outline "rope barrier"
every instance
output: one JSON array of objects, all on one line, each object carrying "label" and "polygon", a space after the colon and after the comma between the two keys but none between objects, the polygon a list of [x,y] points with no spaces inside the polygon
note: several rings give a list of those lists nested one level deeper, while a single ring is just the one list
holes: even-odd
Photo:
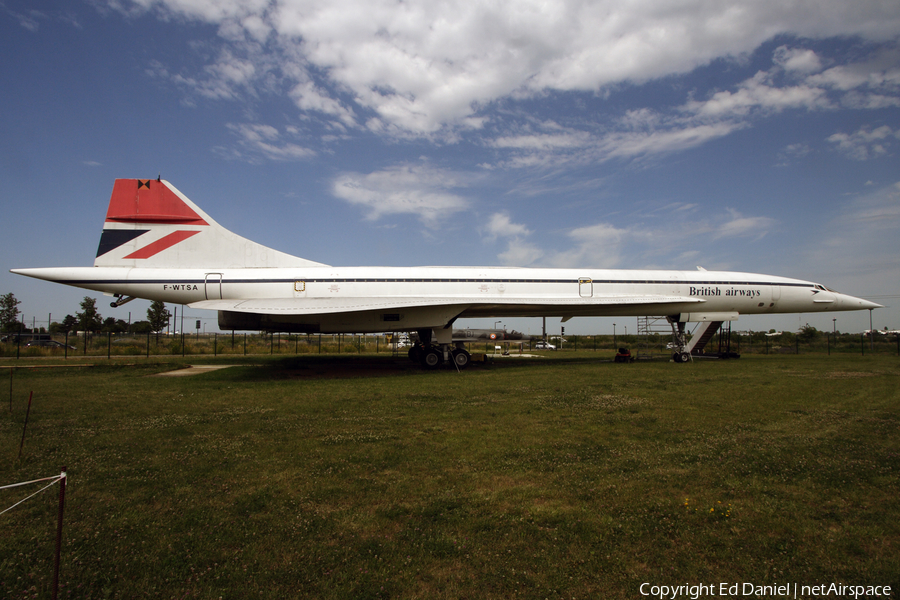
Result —
[{"label": "rope barrier", "polygon": [[13,488],[41,482],[51,480],[51,483],[25,498],[4,510],[0,512],[1,515],[9,511],[57,483],[66,477],[65,473],[62,474],[30,481],[0,486],[0,490]]}]

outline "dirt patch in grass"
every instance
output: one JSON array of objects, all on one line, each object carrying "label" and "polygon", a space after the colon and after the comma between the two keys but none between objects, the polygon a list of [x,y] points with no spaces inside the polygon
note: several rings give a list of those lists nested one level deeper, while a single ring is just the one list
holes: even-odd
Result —
[{"label": "dirt patch in grass", "polygon": [[873,377],[883,375],[879,372],[876,372],[842,371],[835,371],[825,374],[826,379],[852,379]]}]

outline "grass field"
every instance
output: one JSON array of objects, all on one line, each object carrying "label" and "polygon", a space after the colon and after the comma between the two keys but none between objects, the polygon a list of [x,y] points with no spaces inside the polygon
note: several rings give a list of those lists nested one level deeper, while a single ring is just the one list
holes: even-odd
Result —
[{"label": "grass field", "polygon": [[[96,366],[55,368],[0,370],[0,389],[12,386],[12,411],[0,402],[0,485],[54,475],[65,464],[69,471],[60,598],[640,598],[640,584],[675,585],[724,582],[891,585],[900,590],[900,365],[897,356],[753,356],[734,361],[615,364],[587,356],[497,361],[460,374],[450,370],[427,373],[386,355],[220,358],[235,367],[191,377],[156,376],[179,365],[178,358],[101,362]],[[58,490],[55,486],[0,517],[0,598],[48,598],[51,588]],[[0,511],[36,490],[0,490]],[[35,392],[22,457],[17,460],[28,395]]]}]

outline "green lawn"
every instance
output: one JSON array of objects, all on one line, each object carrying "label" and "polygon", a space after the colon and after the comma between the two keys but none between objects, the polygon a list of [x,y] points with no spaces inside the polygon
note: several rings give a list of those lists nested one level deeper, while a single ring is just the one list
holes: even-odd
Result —
[{"label": "green lawn", "polygon": [[[95,360],[99,367],[17,369],[12,378],[12,413],[5,393],[0,396],[0,485],[54,475],[65,464],[69,472],[60,598],[638,598],[641,583],[676,585],[724,582],[893,585],[900,590],[900,363],[896,356],[753,356],[734,361],[609,363],[582,354],[572,357],[496,361],[460,374],[447,369],[428,374],[388,355],[222,358],[219,362],[242,365],[188,378],[155,376],[179,363],[135,358],[126,367]],[[0,516],[0,598],[49,598],[55,542],[57,487]],[[0,490],[0,511],[36,489]],[[17,460],[28,395],[35,392],[22,458]],[[0,389],[10,386],[7,369],[1,369]]]}]

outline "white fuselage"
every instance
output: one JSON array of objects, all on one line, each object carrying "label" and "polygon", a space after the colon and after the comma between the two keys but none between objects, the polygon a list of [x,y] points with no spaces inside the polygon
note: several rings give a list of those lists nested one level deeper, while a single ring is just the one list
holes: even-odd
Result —
[{"label": "white fuselage", "polygon": [[22,274],[110,294],[129,296],[258,316],[261,320],[231,322],[232,328],[335,332],[398,331],[443,326],[460,317],[553,316],[620,316],[710,314],[732,315],[854,310],[878,307],[874,303],[834,292],[812,282],[759,274],[712,271],[619,270],[479,267],[315,267],[216,269],[99,267],[15,270]]}]

